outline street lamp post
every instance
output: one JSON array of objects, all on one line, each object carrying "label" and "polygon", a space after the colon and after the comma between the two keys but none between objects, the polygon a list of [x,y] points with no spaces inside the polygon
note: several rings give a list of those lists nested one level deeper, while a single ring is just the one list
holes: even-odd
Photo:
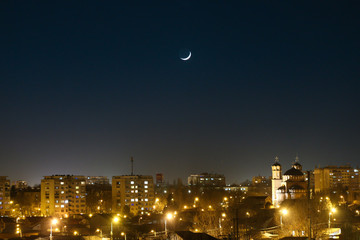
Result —
[{"label": "street lamp post", "polygon": [[226,213],[222,213],[219,219],[219,232],[221,236],[222,234],[222,224],[221,224],[223,220],[223,218],[227,217],[226,216]]},{"label": "street lamp post", "polygon": [[285,209],[282,209],[280,212],[280,227],[282,228],[283,223],[282,219],[283,215],[285,215],[289,212]]},{"label": "street lamp post", "polygon": [[53,229],[53,225],[56,225],[58,221],[56,220],[58,219],[52,219],[50,225],[50,234],[49,239],[52,240],[53,238],[53,233],[52,235]]},{"label": "street lamp post", "polygon": [[121,231],[121,235],[124,236],[124,240],[126,240],[126,233],[122,232]]},{"label": "street lamp post", "polygon": [[331,215],[337,211],[335,210],[337,209],[333,208],[329,211],[329,215],[328,226],[330,232],[331,224]]},{"label": "street lamp post", "polygon": [[167,220],[171,220],[173,218],[173,214],[172,213],[168,213],[165,218],[164,224],[165,226],[165,236],[167,236]]},{"label": "street lamp post", "polygon": [[114,217],[111,221],[111,229],[110,233],[111,237],[111,240],[113,239],[113,221],[115,223],[119,222],[119,218],[118,217]]},{"label": "street lamp post", "polygon": [[246,232],[245,231],[246,238],[244,239],[250,239],[249,232],[249,223],[250,213],[248,212],[246,212],[246,219],[245,230]]},{"label": "street lamp post", "polygon": [[102,230],[100,229],[98,229],[95,231],[100,233],[100,237],[102,240]]}]

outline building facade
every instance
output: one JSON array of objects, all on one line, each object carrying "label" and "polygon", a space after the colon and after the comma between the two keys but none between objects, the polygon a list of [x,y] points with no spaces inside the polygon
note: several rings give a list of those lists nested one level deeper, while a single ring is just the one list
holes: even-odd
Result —
[{"label": "building facade", "polygon": [[315,186],[315,192],[321,192],[326,194],[330,193],[345,192],[347,196],[346,195],[347,200],[360,200],[360,184],[359,169],[355,169],[350,166],[328,166],[323,168],[315,168],[314,172]]},{"label": "building facade", "polygon": [[225,177],[226,176],[219,174],[215,174],[204,173],[200,174],[194,174],[189,176],[188,179],[188,185],[190,186],[209,187],[221,187],[221,188],[226,186]]},{"label": "building facade", "polygon": [[3,216],[10,216],[11,212],[10,192],[10,180],[5,176],[0,176],[0,215]]},{"label": "building facade", "polygon": [[153,207],[155,199],[154,198],[154,184],[152,176],[136,175],[126,175],[122,176],[113,176],[112,181],[112,209],[113,213],[117,213],[129,211],[135,215],[147,213],[151,211]]},{"label": "building facade", "polygon": [[84,176],[64,175],[54,175],[50,176],[45,176],[41,181],[41,213],[43,216],[47,216],[66,217],[70,215],[78,214],[82,214],[86,213],[86,179]]},{"label": "building facade", "polygon": [[298,162],[298,158],[296,158],[295,163],[292,164],[292,167],[283,174],[282,173],[282,169],[277,156],[275,162],[272,166],[272,201],[274,206],[278,207],[281,202],[287,199],[296,199],[301,198],[306,196],[307,183],[305,179],[305,175],[302,171],[302,165]]}]

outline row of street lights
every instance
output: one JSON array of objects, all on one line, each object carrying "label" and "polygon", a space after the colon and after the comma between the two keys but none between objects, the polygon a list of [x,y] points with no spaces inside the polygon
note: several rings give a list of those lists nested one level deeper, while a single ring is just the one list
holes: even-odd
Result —
[{"label": "row of street lights", "polygon": [[[49,239],[52,240],[53,240],[53,226],[57,224],[58,222],[59,221],[55,218],[51,220],[50,227],[50,232]],[[114,217],[111,221],[111,228],[110,232],[111,240],[113,239],[113,223],[117,223],[121,220],[117,217]],[[100,229],[98,229],[95,231],[100,233],[100,237],[102,238],[102,230]],[[126,234],[125,232],[121,232],[121,236],[124,236],[124,239],[126,240]],[[77,235],[77,232],[74,232],[74,235]]]}]

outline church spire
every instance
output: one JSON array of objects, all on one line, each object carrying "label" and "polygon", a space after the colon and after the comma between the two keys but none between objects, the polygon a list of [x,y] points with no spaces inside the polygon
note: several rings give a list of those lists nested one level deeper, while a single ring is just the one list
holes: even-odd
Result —
[{"label": "church spire", "polygon": [[295,158],[295,161],[293,165],[292,166],[292,167],[301,171],[302,171],[302,166],[299,162],[299,160],[298,153]]},{"label": "church spire", "polygon": [[279,162],[279,158],[277,155],[275,158],[275,163],[271,166],[281,166]]}]

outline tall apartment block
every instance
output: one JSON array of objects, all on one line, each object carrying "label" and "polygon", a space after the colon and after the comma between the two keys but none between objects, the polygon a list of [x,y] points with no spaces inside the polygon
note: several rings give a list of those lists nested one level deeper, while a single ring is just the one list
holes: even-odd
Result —
[{"label": "tall apartment block", "polygon": [[8,216],[11,214],[10,195],[10,180],[5,176],[0,176],[0,215],[3,216]]},{"label": "tall apartment block", "polygon": [[314,172],[315,184],[315,192],[325,192],[335,190],[342,187],[346,187],[350,190],[355,190],[359,189],[359,170],[355,169],[350,166],[328,166],[323,168],[315,168]]},{"label": "tall apartment block", "polygon": [[134,215],[148,213],[152,208],[154,204],[154,185],[152,176],[136,175],[126,175],[122,176],[112,176],[112,211],[115,213],[123,212],[124,208],[128,207],[131,213],[136,214]]},{"label": "tall apartment block", "polygon": [[41,181],[41,214],[44,216],[49,216],[66,217],[73,214],[79,214],[86,213],[86,179],[84,176],[64,175],[53,175],[51,176],[45,176]]}]

